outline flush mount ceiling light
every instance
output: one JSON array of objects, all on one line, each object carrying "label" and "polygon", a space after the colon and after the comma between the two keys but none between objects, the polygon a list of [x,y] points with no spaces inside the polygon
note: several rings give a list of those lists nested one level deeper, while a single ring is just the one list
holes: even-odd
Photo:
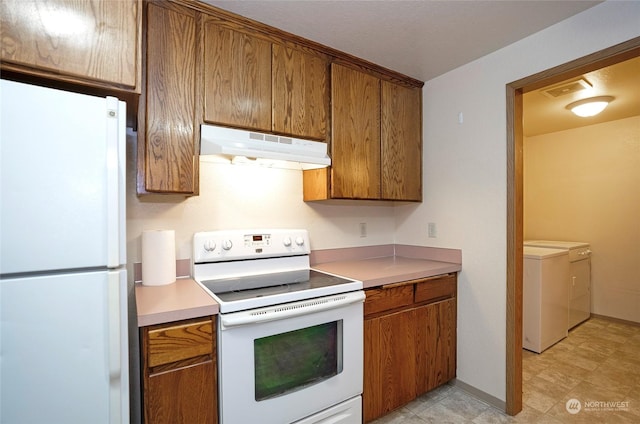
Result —
[{"label": "flush mount ceiling light", "polygon": [[565,107],[578,116],[583,117],[588,117],[596,115],[603,111],[612,100],[615,98],[611,96],[600,96],[580,100],[572,103],[571,103]]}]

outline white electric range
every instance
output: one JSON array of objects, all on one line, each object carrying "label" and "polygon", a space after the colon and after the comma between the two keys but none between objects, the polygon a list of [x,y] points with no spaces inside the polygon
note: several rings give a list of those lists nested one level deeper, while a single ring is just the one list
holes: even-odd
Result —
[{"label": "white electric range", "polygon": [[222,424],[257,422],[265,424],[332,422],[338,424],[360,424],[362,419],[361,401],[363,366],[363,307],[364,295],[362,282],[312,269],[309,262],[310,246],[307,230],[262,229],[258,230],[215,231],[195,233],[193,241],[193,277],[220,305],[217,334],[220,416]]}]

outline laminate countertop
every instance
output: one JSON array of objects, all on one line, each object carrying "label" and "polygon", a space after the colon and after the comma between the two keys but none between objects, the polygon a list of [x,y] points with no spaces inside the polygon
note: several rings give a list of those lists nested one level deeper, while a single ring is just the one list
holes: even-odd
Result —
[{"label": "laminate countertop", "polygon": [[174,283],[161,286],[145,286],[140,283],[135,283],[135,291],[138,323],[138,327],[146,326],[218,314],[219,306],[215,301],[195,280],[188,278],[179,279]]},{"label": "laminate countertop", "polygon": [[[318,270],[362,281],[365,288],[424,278],[461,271],[462,263],[461,250],[401,245],[381,245],[364,247],[329,249],[312,251],[310,259],[311,267]],[[145,286],[136,282],[135,289],[138,323],[140,327],[200,317],[219,313],[219,305],[197,282],[190,278],[180,278],[174,283],[162,286]]]},{"label": "laminate countertop", "polygon": [[436,276],[453,272],[459,272],[462,268],[462,252],[458,249],[439,248],[396,244],[347,248],[328,249],[312,251],[310,260],[312,268],[334,274],[362,281],[365,288]]},{"label": "laminate countertop", "polygon": [[313,265],[314,269],[362,281],[364,289],[383,285],[435,276],[460,271],[461,264],[424,259],[420,259],[397,256],[383,257],[323,263]]}]

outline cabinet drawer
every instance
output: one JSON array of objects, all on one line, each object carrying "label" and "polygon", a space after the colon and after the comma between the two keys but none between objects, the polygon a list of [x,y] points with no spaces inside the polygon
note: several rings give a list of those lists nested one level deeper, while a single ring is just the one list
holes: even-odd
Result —
[{"label": "cabinet drawer", "polygon": [[364,308],[364,315],[367,316],[367,315],[405,306],[410,305],[414,302],[413,284],[406,284],[398,286],[368,289],[365,291],[366,297]]},{"label": "cabinet drawer", "polygon": [[456,279],[455,275],[446,275],[424,280],[416,284],[415,295],[415,302],[436,301],[455,297],[456,293]]},{"label": "cabinet drawer", "polygon": [[148,333],[148,367],[153,367],[203,355],[211,354],[213,351],[213,327],[211,319],[170,326],[151,329]]}]

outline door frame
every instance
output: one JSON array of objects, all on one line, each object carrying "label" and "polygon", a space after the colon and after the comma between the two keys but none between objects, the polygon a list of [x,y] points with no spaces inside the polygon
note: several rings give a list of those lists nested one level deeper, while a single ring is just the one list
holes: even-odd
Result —
[{"label": "door frame", "polygon": [[572,61],[510,83],[506,85],[507,141],[507,236],[506,351],[506,414],[517,415],[522,409],[522,301],[523,279],[523,147],[523,94],[535,90],[558,83],[571,78],[640,56],[640,36],[627,41]]}]

